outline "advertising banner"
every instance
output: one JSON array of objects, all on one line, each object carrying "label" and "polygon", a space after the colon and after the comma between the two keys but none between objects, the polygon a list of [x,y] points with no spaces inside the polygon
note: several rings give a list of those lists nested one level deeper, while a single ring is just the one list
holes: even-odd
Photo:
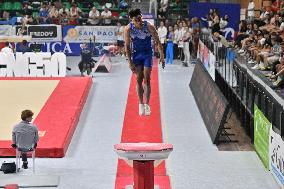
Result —
[{"label": "advertising banner", "polygon": [[214,54],[210,51],[209,52],[209,65],[208,63],[209,67],[208,71],[212,79],[215,81],[215,66],[216,58]]},{"label": "advertising banner", "polygon": [[190,2],[189,8],[190,7],[189,13],[189,17],[192,18],[192,17],[196,17],[200,18],[204,27],[208,27],[207,19],[207,15],[208,15],[210,9],[216,9],[218,10],[221,17],[224,17],[225,14],[229,15],[230,19],[229,20],[228,26],[224,29],[225,35],[226,38],[231,39],[234,37],[234,31],[238,31],[238,27],[240,19],[240,4],[218,3],[200,3]]},{"label": "advertising banner", "polygon": [[[22,34],[27,35],[33,36],[32,37],[32,42],[55,42],[62,41],[62,32],[61,25],[28,25],[25,33]],[[15,29],[15,33],[16,35],[20,35],[20,31],[22,30],[22,26],[16,26]]]},{"label": "advertising banner", "polygon": [[281,137],[280,135],[273,131],[272,127],[270,130],[270,138],[269,143],[270,141],[269,148],[269,156],[270,170],[274,177],[281,187],[283,189],[284,187],[284,142]]},{"label": "advertising banner", "polygon": [[257,153],[262,161],[266,169],[267,168],[268,170],[269,166],[269,133],[272,126],[272,125],[269,121],[257,106],[258,105],[254,104],[254,143],[255,149]]},{"label": "advertising banner", "polygon": [[94,36],[96,36],[96,42],[101,43],[116,43],[117,39],[117,37],[115,34],[117,26],[82,26],[64,26],[63,29],[63,41],[67,43],[79,43],[88,42],[92,41]]},{"label": "advertising banner", "polygon": [[1,25],[0,30],[0,36],[8,36],[13,35],[13,27],[10,25]]},{"label": "advertising banner", "polygon": [[[41,52],[49,52],[52,54],[58,52],[62,52],[68,56],[80,56],[80,50],[81,52],[80,43],[74,43],[56,42],[38,42],[34,43],[30,43],[29,46],[31,47],[35,44],[41,47],[38,48],[41,49]],[[88,46],[92,49],[93,53],[93,56],[97,56],[101,55],[105,51],[104,46],[106,46],[109,44],[101,43],[96,43],[94,47],[94,44],[92,43]]]}]

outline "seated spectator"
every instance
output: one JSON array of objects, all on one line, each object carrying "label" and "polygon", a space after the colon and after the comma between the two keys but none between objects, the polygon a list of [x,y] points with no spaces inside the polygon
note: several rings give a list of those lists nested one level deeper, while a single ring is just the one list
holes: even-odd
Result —
[{"label": "seated spectator", "polygon": [[[37,143],[39,139],[38,131],[37,126],[31,123],[34,113],[30,110],[25,110],[21,112],[21,117],[22,121],[16,125],[14,127],[12,133],[12,143],[13,141],[12,147],[17,149],[21,152],[23,164],[23,168],[26,169],[28,168],[27,153],[28,152],[33,150],[37,147]],[[27,135],[28,133],[31,138],[29,139],[31,140],[27,140],[27,138],[22,136],[24,135],[23,134]]]},{"label": "seated spectator", "polygon": [[10,13],[4,10],[2,16],[1,21],[8,21],[10,18]]},{"label": "seated spectator", "polygon": [[70,9],[70,14],[69,12],[70,16],[69,21],[69,25],[76,25],[78,24],[78,20],[80,16],[81,11],[80,8],[79,9],[75,3],[73,3],[71,8]]},{"label": "seated spectator", "polygon": [[98,25],[100,21],[100,12],[95,8],[97,7],[93,7],[91,11],[89,13],[88,23],[92,25]]},{"label": "seated spectator", "polygon": [[53,5],[55,4],[53,4],[50,9],[49,11],[49,15],[48,15],[51,21],[51,23],[55,24],[59,24],[59,13],[58,9]]},{"label": "seated spectator", "polygon": [[222,30],[226,28],[228,24],[229,18],[230,17],[226,14],[222,19],[221,17],[220,24],[220,29]]},{"label": "seated spectator", "polygon": [[109,11],[107,7],[105,7],[103,12],[101,12],[101,16],[103,24],[104,25],[111,25],[111,21],[112,15],[111,11]]},{"label": "seated spectator", "polygon": [[24,14],[22,15],[32,15],[32,7],[27,3],[25,3],[23,7],[22,13]]},{"label": "seated spectator", "polygon": [[69,21],[69,18],[68,13],[64,12],[63,12],[59,15],[61,15],[60,18],[59,22],[60,22],[61,25],[68,25]]},{"label": "seated spectator", "polygon": [[70,9],[66,8],[63,4],[62,7],[59,11],[59,14],[61,17],[64,11],[68,16],[69,14],[69,10]]},{"label": "seated spectator", "polygon": [[26,15],[26,17],[24,19],[25,24],[28,25],[37,25],[38,24],[37,20],[30,15]]},{"label": "seated spectator", "polygon": [[279,62],[280,56],[282,53],[282,49],[280,45],[281,41],[282,42],[281,38],[277,36],[277,37],[272,38],[271,41],[273,46],[272,46],[271,50],[268,55],[264,58],[264,66],[259,68],[261,69],[259,70],[265,70],[272,66],[273,66],[278,60]]},{"label": "seated spectator", "polygon": [[31,52],[31,50],[29,46],[28,45],[27,41],[25,40],[23,40],[21,44],[20,44],[16,50],[16,52],[20,52],[24,53],[27,52]]},{"label": "seated spectator", "polygon": [[50,24],[51,22],[49,17],[49,13],[46,5],[44,4],[43,4],[39,12],[39,23],[42,24]]}]

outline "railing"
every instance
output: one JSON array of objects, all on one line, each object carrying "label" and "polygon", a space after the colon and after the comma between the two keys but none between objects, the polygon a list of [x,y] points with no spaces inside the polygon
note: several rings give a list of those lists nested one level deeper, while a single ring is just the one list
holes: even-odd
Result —
[{"label": "railing", "polygon": [[[200,38],[208,48],[208,49],[212,51],[216,57],[215,74],[215,81],[229,102],[232,109],[235,111],[247,133],[251,138],[252,142],[254,135],[254,104],[256,104],[272,124],[274,130],[283,137],[284,135],[284,112],[283,108],[284,100],[267,84],[247,65],[246,60],[242,57],[237,55],[231,48],[227,48],[223,46],[218,42],[214,42],[209,34],[202,34]],[[233,57],[234,53],[237,57]]]}]

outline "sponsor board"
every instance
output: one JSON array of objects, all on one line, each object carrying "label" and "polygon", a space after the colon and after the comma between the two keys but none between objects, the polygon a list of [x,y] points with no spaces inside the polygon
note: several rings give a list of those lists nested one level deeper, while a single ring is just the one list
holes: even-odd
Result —
[{"label": "sponsor board", "polygon": [[255,103],[254,106],[254,143],[255,149],[260,158],[264,165],[267,170],[269,167],[269,133],[272,126],[272,125],[269,121],[261,111]]},{"label": "sponsor board", "polygon": [[[58,41],[62,41],[62,29],[61,25],[28,25],[26,29],[26,32],[23,33],[23,35],[30,35],[32,38],[32,42],[41,42],[54,41],[52,42]],[[20,35],[22,28],[22,26],[16,26],[15,29],[15,33],[16,35]]]},{"label": "sponsor board", "polygon": [[117,37],[115,34],[117,27],[115,26],[103,26],[105,27],[97,26],[64,26],[63,29],[63,41],[67,43],[79,43],[88,42],[92,41],[94,36],[96,36],[96,42],[101,43],[116,43],[117,39]]},{"label": "sponsor board", "polygon": [[12,53],[0,53],[0,76],[3,77],[66,77],[66,55],[63,53],[54,53],[52,56],[51,53],[41,53],[27,52],[25,53],[16,53],[16,56]]},{"label": "sponsor board", "polygon": [[281,187],[283,189],[284,189],[284,142],[281,137],[280,135],[273,131],[272,126],[270,130],[269,151],[269,159],[270,171],[273,175],[278,183]]}]

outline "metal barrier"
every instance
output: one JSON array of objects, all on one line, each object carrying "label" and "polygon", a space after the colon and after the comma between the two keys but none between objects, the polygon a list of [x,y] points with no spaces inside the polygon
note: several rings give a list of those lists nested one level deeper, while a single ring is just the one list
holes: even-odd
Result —
[{"label": "metal barrier", "polygon": [[272,124],[274,130],[284,138],[284,116],[283,103],[277,100],[275,91],[272,95],[271,89],[268,85],[261,83],[259,78],[251,72],[251,71],[246,65],[246,60],[240,56],[236,56],[235,58],[230,57],[230,53],[234,53],[233,49],[224,47],[218,42],[214,42],[208,34],[201,34],[200,38],[207,47],[207,48],[213,52],[216,57],[215,74],[215,82],[229,102],[232,109],[234,110],[246,132],[250,136],[252,143],[254,138],[254,105],[255,103]]}]

